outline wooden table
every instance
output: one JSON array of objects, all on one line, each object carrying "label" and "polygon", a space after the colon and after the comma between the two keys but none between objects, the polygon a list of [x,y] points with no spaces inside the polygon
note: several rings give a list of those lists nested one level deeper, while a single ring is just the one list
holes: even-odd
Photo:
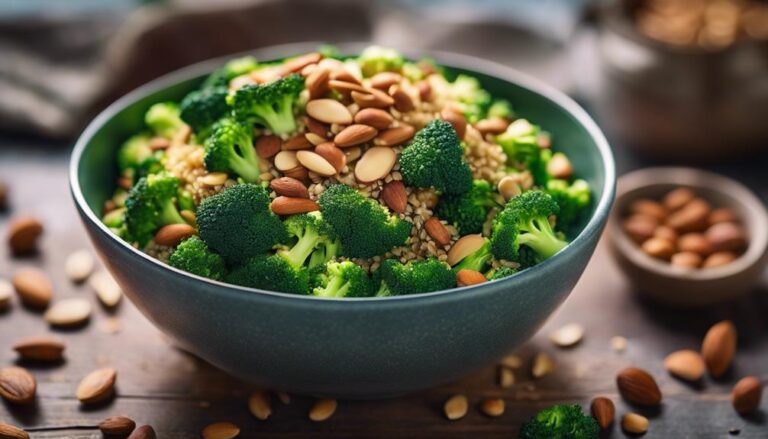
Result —
[{"label": "wooden table", "polygon": [[[306,418],[313,399],[292,395],[289,406],[273,399],[273,416],[263,423],[250,416],[246,402],[252,386],[232,378],[188,354],[174,348],[127,300],[112,314],[99,306],[88,286],[74,286],[64,277],[63,266],[66,256],[77,249],[90,248],[68,193],[67,170],[68,148],[47,148],[19,139],[0,141],[0,177],[12,184],[12,214],[31,213],[44,219],[46,230],[39,256],[21,259],[10,258],[4,245],[0,251],[0,277],[8,279],[20,266],[38,266],[49,272],[55,284],[55,298],[86,297],[93,301],[95,311],[89,324],[78,330],[50,331],[39,313],[25,309],[15,299],[10,311],[0,315],[0,368],[18,361],[10,346],[20,337],[53,332],[67,342],[66,361],[58,366],[27,365],[39,381],[36,405],[23,408],[0,404],[0,420],[25,427],[39,438],[69,437],[78,438],[101,437],[94,426],[107,415],[126,414],[142,424],[152,424],[161,438],[198,438],[202,427],[216,421],[232,421],[242,428],[241,437],[267,437],[360,438],[369,437],[514,438],[521,423],[538,410],[556,403],[579,403],[586,407],[593,396],[606,394],[616,402],[619,415],[630,409],[618,397],[614,381],[617,370],[630,365],[646,368],[656,376],[665,397],[661,410],[641,412],[652,418],[648,438],[727,438],[729,429],[740,429],[740,438],[768,438],[768,400],[762,403],[762,411],[750,418],[741,418],[732,410],[728,395],[736,378],[750,373],[768,380],[768,289],[765,284],[751,296],[730,305],[688,312],[668,310],[639,302],[613,262],[603,242],[571,297],[535,338],[517,352],[527,361],[537,352],[545,350],[557,359],[556,371],[543,379],[532,381],[527,366],[516,373],[517,384],[509,390],[497,387],[495,366],[490,366],[458,382],[388,401],[341,401],[333,419],[315,424]],[[689,386],[666,375],[661,362],[667,353],[682,348],[697,348],[708,326],[725,317],[734,320],[739,330],[739,350],[732,373],[720,382],[706,379],[702,386]],[[118,397],[97,408],[82,408],[73,395],[78,381],[92,369],[109,364],[118,370]],[[586,337],[578,347],[566,350],[555,348],[546,337],[550,331],[572,321],[586,327]],[[456,392],[468,395],[472,406],[466,418],[451,423],[442,416],[442,403]],[[722,170],[743,177],[766,197],[765,163],[757,162]],[[503,397],[507,404],[506,414],[496,420],[486,417],[477,409],[478,402],[487,397]],[[624,353],[613,352],[609,340],[617,334],[628,338],[628,348]],[[638,162],[623,156],[619,162],[622,168],[638,166]],[[4,237],[9,215],[0,216],[0,232]],[[616,427],[612,437],[625,437]]]}]

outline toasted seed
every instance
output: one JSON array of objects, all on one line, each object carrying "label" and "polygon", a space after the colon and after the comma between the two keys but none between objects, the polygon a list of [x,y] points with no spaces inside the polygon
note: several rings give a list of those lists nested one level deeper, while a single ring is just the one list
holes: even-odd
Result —
[{"label": "toasted seed", "polygon": [[457,264],[467,256],[472,253],[473,253],[485,244],[485,239],[479,234],[472,234],[470,235],[466,235],[458,239],[452,246],[447,255],[447,261],[449,265],[453,266]]},{"label": "toasted seed", "polygon": [[641,247],[644,252],[650,256],[660,259],[669,260],[674,253],[675,250],[673,244],[666,240],[661,238],[650,238],[643,243]]},{"label": "toasted seed", "polygon": [[392,116],[387,112],[383,110],[375,108],[366,108],[357,112],[354,117],[354,122],[358,124],[368,125],[378,130],[383,130],[389,128],[392,124],[394,120]]},{"label": "toasted seed", "polygon": [[375,128],[367,125],[358,124],[354,124],[345,128],[334,137],[334,142],[338,147],[343,148],[362,144],[371,140],[377,136],[378,132]]},{"label": "toasted seed", "polygon": [[694,382],[701,379],[705,370],[705,365],[703,359],[699,353],[691,350],[680,350],[670,354],[665,358],[664,363],[666,369],[671,374],[682,379]]},{"label": "toasted seed", "polygon": [[370,81],[372,87],[383,91],[387,91],[392,85],[402,82],[402,75],[394,72],[380,72],[373,76]]},{"label": "toasted seed", "polygon": [[211,424],[205,427],[202,431],[202,437],[205,439],[231,439],[237,437],[240,432],[240,428],[235,424],[228,422],[216,422],[218,423]]},{"label": "toasted seed", "polygon": [[[638,244],[641,244],[654,236],[658,226],[658,222],[655,218],[641,214],[634,214],[623,221],[622,226],[624,231],[632,240]],[[657,238],[666,239],[662,235]]]},{"label": "toasted seed", "polygon": [[209,173],[203,176],[200,180],[201,183],[207,186],[211,186],[211,187],[223,185],[227,181],[228,177],[227,173],[221,172],[212,172],[214,173]]},{"label": "toasted seed", "polygon": [[727,208],[717,208],[712,210],[708,218],[709,225],[712,225],[725,222],[738,223],[739,221],[739,217],[733,209]]},{"label": "toasted seed", "polygon": [[410,140],[415,135],[415,129],[413,126],[402,123],[399,126],[381,131],[373,141],[374,145],[381,146],[398,146]]},{"label": "toasted seed", "polygon": [[631,213],[646,215],[654,218],[659,221],[664,221],[668,213],[666,208],[660,203],[654,200],[648,199],[639,199],[632,202],[629,207]]},{"label": "toasted seed", "polygon": [[0,278],[0,313],[6,310],[10,307],[11,299],[13,292],[13,288],[12,284]]},{"label": "toasted seed", "polygon": [[447,108],[441,111],[441,118],[446,121],[450,123],[454,128],[459,138],[459,139],[463,140],[466,132],[466,128],[467,124],[465,117],[461,113]]},{"label": "toasted seed", "polygon": [[467,414],[468,408],[468,401],[465,395],[458,394],[453,396],[447,400],[444,404],[444,413],[448,420],[457,420],[463,418]]},{"label": "toasted seed", "polygon": [[279,136],[273,135],[263,135],[258,138],[256,142],[255,146],[257,153],[260,157],[265,159],[270,158],[274,156],[279,153],[282,148],[282,140]]},{"label": "toasted seed", "polygon": [[706,239],[711,243],[711,247],[716,251],[738,251],[746,247],[747,242],[746,233],[743,227],[731,222],[720,222],[709,227],[706,232]]},{"label": "toasted seed", "polygon": [[680,187],[668,193],[663,199],[663,203],[665,207],[671,211],[674,211],[679,209],[695,198],[695,194],[688,188]]},{"label": "toasted seed", "polygon": [[649,425],[649,420],[645,417],[641,415],[634,413],[628,413],[623,416],[621,424],[624,431],[628,433],[635,434],[643,434],[648,431]]},{"label": "toasted seed", "polygon": [[513,355],[508,355],[502,358],[499,363],[504,366],[508,367],[512,369],[520,369],[523,365],[523,360],[517,355],[511,354]]},{"label": "toasted seed", "polygon": [[0,439],[29,439],[30,437],[28,433],[23,430],[19,428],[1,421],[0,422]]},{"label": "toasted seed", "polygon": [[592,415],[596,420],[601,429],[605,430],[614,422],[615,414],[615,405],[611,399],[604,397],[597,397],[592,400],[590,410]]},{"label": "toasted seed", "polygon": [[458,271],[457,276],[457,286],[461,287],[464,286],[469,286],[483,283],[487,281],[486,277],[481,273],[477,271],[468,269],[463,269]]},{"label": "toasted seed", "polygon": [[156,439],[156,434],[154,430],[151,426],[147,425],[142,425],[134,430],[128,437],[127,439]]},{"label": "toasted seed", "polygon": [[65,264],[65,271],[70,280],[77,283],[85,281],[93,271],[95,264],[94,259],[90,251],[82,249],[71,253],[67,258]]},{"label": "toasted seed", "polygon": [[561,153],[555,153],[546,165],[546,169],[548,174],[555,178],[562,179],[569,179],[573,173],[573,168],[571,163],[567,156]]},{"label": "toasted seed", "polygon": [[197,233],[195,228],[187,224],[169,224],[160,228],[156,233],[153,239],[156,244],[169,247],[176,247],[181,241],[194,235]]},{"label": "toasted seed", "polygon": [[375,108],[386,109],[390,107],[394,104],[394,99],[381,90],[373,89],[367,89],[366,92],[352,91],[351,96],[353,100],[361,109],[368,108]]},{"label": "toasted seed", "polygon": [[691,232],[692,233],[687,233],[680,236],[677,242],[677,248],[681,251],[691,252],[696,253],[704,257],[712,253],[713,251],[713,247],[709,240],[701,233]]},{"label": "toasted seed", "polygon": [[324,138],[328,138],[330,134],[330,130],[328,125],[314,119],[310,117],[305,117],[305,124],[308,130],[312,133]]},{"label": "toasted seed", "polygon": [[707,369],[710,375],[716,378],[723,376],[730,367],[737,348],[737,333],[735,325],[730,320],[724,320],[712,326],[708,331],[703,339],[701,351]]},{"label": "toasted seed", "polygon": [[116,369],[107,367],[95,370],[83,378],[78,385],[76,392],[76,396],[79,401],[84,404],[91,404],[100,402],[109,398],[113,395],[117,374]]},{"label": "toasted seed", "polygon": [[275,167],[279,170],[284,172],[288,170],[296,168],[299,164],[297,157],[297,153],[294,151],[281,151],[275,156],[274,163]]},{"label": "toasted seed", "polygon": [[396,180],[392,180],[384,185],[380,194],[380,199],[393,211],[397,213],[405,213],[408,201],[405,186],[402,181]]},{"label": "toasted seed", "polygon": [[495,118],[484,119],[477,122],[474,126],[482,135],[491,134],[495,135],[503,133],[509,125],[509,121],[503,118],[499,117],[493,117]]},{"label": "toasted seed", "polygon": [[333,99],[315,99],[307,102],[306,107],[306,111],[309,116],[321,122],[332,124],[337,124],[346,125],[352,123],[352,116],[348,109],[341,103]]},{"label": "toasted seed", "polygon": [[347,158],[343,151],[332,142],[324,141],[316,146],[314,151],[334,167],[337,173],[341,172],[347,164]]},{"label": "toasted seed", "polygon": [[542,378],[547,375],[554,371],[556,366],[554,359],[550,355],[545,352],[540,352],[534,357],[532,365],[531,373],[534,378]]},{"label": "toasted seed", "polygon": [[298,151],[296,156],[299,163],[311,171],[324,176],[329,176],[337,174],[336,168],[320,155],[313,151],[301,150],[303,151]]},{"label": "toasted seed", "polygon": [[628,343],[626,338],[621,336],[613,336],[611,339],[611,348],[616,352],[624,352],[626,349]]},{"label": "toasted seed", "polygon": [[268,419],[272,413],[271,406],[271,398],[268,392],[261,390],[256,390],[250,395],[248,403],[249,409],[253,416],[262,421]]},{"label": "toasted seed", "polygon": [[44,316],[45,320],[52,326],[59,327],[72,327],[81,325],[89,320],[91,313],[91,305],[88,300],[81,298],[64,299],[54,303],[46,312]]},{"label": "toasted seed", "polygon": [[26,305],[33,308],[42,309],[46,308],[50,303],[53,293],[52,286],[48,277],[43,271],[33,268],[24,268],[16,273],[13,277],[12,282],[14,287],[22,302]]},{"label": "toasted seed", "polygon": [[330,77],[330,69],[319,67],[315,69],[307,76],[305,84],[309,94],[309,99],[318,99],[323,97],[329,90],[328,82]]},{"label": "toasted seed", "polygon": [[548,338],[556,345],[560,347],[571,347],[576,345],[583,339],[584,329],[582,325],[576,323],[572,323],[564,326],[551,333]]},{"label": "toasted seed", "polygon": [[409,94],[399,85],[393,84],[388,91],[389,95],[394,99],[394,108],[402,113],[406,113],[414,110],[415,106],[413,101]]},{"label": "toasted seed", "polygon": [[387,147],[376,146],[368,149],[359,160],[355,166],[354,173],[357,181],[363,183],[370,183],[383,178],[391,171],[397,160],[397,155],[392,149]]},{"label": "toasted seed", "polygon": [[123,437],[129,435],[136,427],[135,421],[125,416],[111,416],[100,422],[98,426],[102,434],[114,436],[121,436]]},{"label": "toasted seed", "polygon": [[642,369],[630,367],[619,372],[616,379],[618,389],[623,398],[633,404],[644,406],[655,406],[659,405],[662,399],[662,394],[654,378],[649,373]]},{"label": "toasted seed", "polygon": [[23,368],[19,367],[8,367],[0,369],[0,397],[13,404],[28,404],[34,400],[36,393],[36,381],[33,375]]},{"label": "toasted seed", "polygon": [[122,295],[122,290],[120,287],[111,275],[105,271],[101,271],[94,274],[89,281],[89,285],[95,292],[102,305],[108,308],[113,308],[120,302]]},{"label": "toasted seed", "polygon": [[10,250],[15,255],[23,255],[35,252],[37,249],[37,243],[39,238],[43,232],[43,225],[38,219],[31,217],[21,217],[12,219],[8,227],[7,239]]},{"label": "toasted seed", "polygon": [[713,268],[722,266],[727,265],[731,263],[737,259],[737,255],[732,252],[715,252],[706,258],[702,264],[702,268]]},{"label": "toasted seed", "polygon": [[290,215],[310,212],[319,210],[319,207],[315,201],[309,199],[281,196],[277,196],[271,203],[270,207],[273,212],[278,215]]},{"label": "toasted seed", "polygon": [[510,176],[504,176],[499,182],[497,186],[499,192],[507,201],[521,194],[522,190],[516,179]]},{"label": "toasted seed", "polygon": [[508,388],[515,384],[515,378],[513,370],[508,367],[504,366],[498,366],[498,372],[497,377],[499,386],[503,388]]},{"label": "toasted seed", "polygon": [[701,266],[703,259],[698,253],[690,252],[678,252],[673,255],[671,259],[671,265],[676,267],[688,269],[693,269],[698,268]]},{"label": "toasted seed", "polygon": [[427,233],[435,242],[441,246],[445,246],[449,244],[451,239],[450,234],[445,226],[435,217],[431,217],[424,223],[424,227]]},{"label": "toasted seed", "polygon": [[279,195],[302,198],[309,198],[309,193],[307,187],[300,181],[290,177],[279,177],[270,181],[270,186],[273,191]]},{"label": "toasted seed", "polygon": [[735,410],[741,415],[746,415],[755,411],[759,408],[763,390],[763,386],[759,378],[752,376],[748,376],[739,380],[733,388],[731,396],[732,404]]},{"label": "toasted seed", "polygon": [[321,399],[317,400],[310,410],[309,415],[310,420],[317,422],[321,422],[326,420],[330,418],[335,412],[337,408],[337,401],[334,399]]},{"label": "toasted seed", "polygon": [[62,360],[65,347],[64,342],[56,338],[45,336],[27,337],[20,340],[14,344],[13,348],[23,360],[32,361],[57,362]]},{"label": "toasted seed", "polygon": [[499,398],[491,398],[481,401],[481,408],[482,412],[488,416],[493,417],[498,417],[504,414],[505,408],[505,403],[503,399]]}]

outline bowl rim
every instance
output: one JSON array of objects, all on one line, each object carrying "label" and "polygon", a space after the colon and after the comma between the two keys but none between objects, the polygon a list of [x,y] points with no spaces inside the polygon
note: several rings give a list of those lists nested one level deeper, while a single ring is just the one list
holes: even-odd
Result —
[{"label": "bowl rim", "polygon": [[[621,251],[632,264],[646,270],[671,278],[693,282],[706,282],[730,277],[746,271],[765,258],[768,247],[768,214],[763,204],[752,191],[738,181],[717,173],[694,168],[669,166],[645,168],[634,171],[624,175],[619,179],[616,197],[616,206],[609,219],[609,226],[615,246]],[[743,222],[750,237],[747,249],[731,263],[723,266],[696,270],[681,269],[647,255],[628,237],[619,224],[623,216],[622,208],[625,204],[628,195],[650,187],[672,185],[685,186],[701,192],[700,196],[715,193],[731,199],[748,213],[754,220],[754,227],[750,228],[747,222]],[[699,184],[706,180],[706,185]]]},{"label": "bowl rim", "polygon": [[[439,65],[487,75],[511,83],[543,97],[561,108],[580,125],[584,128],[596,144],[600,162],[605,172],[602,194],[595,207],[594,213],[579,234],[558,254],[514,276],[504,279],[470,286],[458,287],[426,293],[398,296],[355,298],[323,298],[310,295],[297,295],[235,285],[202,277],[173,267],[142,252],[116,236],[104,225],[86,201],[79,183],[78,173],[83,154],[92,137],[117,113],[146,96],[178,83],[209,73],[228,60],[237,57],[251,55],[259,59],[277,59],[314,51],[325,42],[301,42],[270,46],[231,54],[206,60],[184,67],[153,80],[137,88],[118,99],[103,110],[90,122],[78,138],[72,151],[69,169],[70,192],[81,215],[94,225],[99,232],[118,244],[122,249],[135,257],[182,277],[204,282],[216,287],[214,291],[240,295],[247,293],[270,296],[276,298],[317,303],[342,303],[357,304],[386,302],[395,303],[439,297],[462,297],[468,294],[481,294],[524,277],[533,277],[564,258],[592,236],[600,233],[603,224],[607,222],[616,189],[616,173],[613,153],[606,138],[596,123],[581,106],[562,92],[533,77],[501,64],[469,55],[433,50],[419,50],[396,48],[410,59],[431,58]],[[375,43],[368,42],[333,43],[343,54],[355,54]]]}]

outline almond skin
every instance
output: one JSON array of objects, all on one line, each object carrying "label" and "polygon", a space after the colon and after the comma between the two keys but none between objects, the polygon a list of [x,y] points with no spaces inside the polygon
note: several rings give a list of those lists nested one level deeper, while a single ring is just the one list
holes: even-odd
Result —
[{"label": "almond skin", "polygon": [[160,228],[154,236],[154,242],[163,246],[174,247],[180,243],[183,240],[196,234],[196,229],[188,224],[170,224]]},{"label": "almond skin", "polygon": [[127,439],[156,439],[157,435],[152,427],[148,425],[142,425],[136,429],[129,435]]},{"label": "almond skin", "polygon": [[368,125],[354,124],[345,128],[334,137],[334,142],[338,147],[343,148],[358,145],[372,140],[379,133],[376,129]]},{"label": "almond skin", "polygon": [[27,306],[37,309],[44,309],[48,307],[52,298],[53,293],[52,286],[48,277],[43,271],[33,268],[26,268],[19,271],[13,276],[12,283],[22,302]]},{"label": "almond skin", "polygon": [[701,351],[707,370],[711,376],[717,378],[723,376],[730,366],[736,350],[737,344],[737,333],[734,325],[729,319],[718,323],[710,328],[704,338]]},{"label": "almond skin", "polygon": [[0,439],[29,439],[29,434],[23,430],[19,428],[9,424],[0,421]]},{"label": "almond skin", "polygon": [[431,217],[424,223],[424,227],[428,235],[439,245],[444,246],[450,243],[450,234],[446,228],[436,217]]},{"label": "almond skin", "polygon": [[461,114],[455,111],[448,109],[444,109],[441,113],[441,118],[446,121],[450,123],[454,128],[459,138],[459,139],[463,140],[466,132],[466,128],[467,124],[465,117]]},{"label": "almond skin", "polygon": [[757,410],[760,404],[763,389],[761,381],[757,377],[751,376],[747,376],[737,382],[732,391],[731,399],[734,409],[741,415],[747,415]]},{"label": "almond skin", "polygon": [[615,414],[615,405],[611,399],[604,397],[595,397],[591,403],[591,414],[596,420],[601,429],[606,430],[614,422]]},{"label": "almond skin", "polygon": [[659,405],[662,399],[662,394],[654,378],[647,371],[637,368],[631,367],[623,370],[617,375],[616,380],[619,391],[623,398],[629,402],[641,406],[655,406]]},{"label": "almond skin", "polygon": [[381,192],[380,197],[393,212],[399,213],[403,213],[406,211],[407,203],[407,195],[405,185],[400,180],[394,180],[385,184]]},{"label": "almond skin", "polygon": [[300,198],[281,196],[279,196],[271,202],[271,208],[274,213],[278,215],[290,215],[302,213],[306,213],[319,210],[319,207],[315,201],[305,198]]},{"label": "almond skin", "polygon": [[395,84],[389,88],[389,94],[394,100],[394,106],[396,110],[402,113],[406,113],[414,110],[415,106],[411,97],[399,85]]},{"label": "almond skin", "polygon": [[473,270],[466,269],[458,270],[457,277],[457,284],[459,287],[466,286],[474,285],[483,283],[487,281],[486,277],[481,273],[477,271]]},{"label": "almond skin", "polygon": [[668,355],[665,359],[664,363],[665,367],[670,374],[685,380],[693,382],[700,380],[704,374],[705,368],[704,361],[699,353],[691,350],[679,350]]},{"label": "almond skin", "polygon": [[324,138],[328,138],[330,134],[329,126],[326,124],[310,117],[305,117],[305,124],[308,130],[313,133],[319,136]]},{"label": "almond skin", "polygon": [[355,123],[370,126],[378,130],[383,130],[389,128],[393,122],[393,117],[387,112],[383,110],[374,108],[367,108],[361,110],[355,114],[354,119]]},{"label": "almond skin", "polygon": [[136,425],[134,421],[126,416],[114,416],[104,419],[98,426],[103,435],[123,436],[127,436],[135,429]]},{"label": "almond skin", "polygon": [[34,400],[36,393],[36,379],[26,369],[19,367],[7,367],[0,370],[0,397],[14,404],[26,404],[30,403]]},{"label": "almond skin", "polygon": [[43,226],[41,222],[35,218],[31,217],[21,217],[19,218],[14,218],[10,223],[8,227],[8,244],[11,250],[14,255],[23,255],[33,253],[37,250],[37,244],[38,238],[43,234]]},{"label": "almond skin", "polygon": [[347,159],[343,151],[332,142],[325,142],[315,146],[315,152],[322,157],[335,168],[336,172],[341,172],[346,165]]},{"label": "almond skin", "polygon": [[265,135],[258,138],[256,142],[255,147],[259,156],[263,158],[270,158],[276,155],[282,148],[282,139],[275,135]]},{"label": "almond skin", "polygon": [[316,68],[306,79],[306,87],[308,91],[310,99],[317,99],[322,97],[329,91],[328,82],[330,75],[330,70],[326,68]]},{"label": "almond skin", "polygon": [[13,348],[23,360],[47,362],[56,362],[62,360],[65,347],[64,343],[60,340],[52,337],[42,336],[40,337],[28,337],[21,340],[16,343]]},{"label": "almond skin", "polygon": [[270,181],[270,188],[279,195],[290,197],[303,198],[309,198],[309,194],[308,190],[301,181],[295,179],[290,177],[279,177]]}]

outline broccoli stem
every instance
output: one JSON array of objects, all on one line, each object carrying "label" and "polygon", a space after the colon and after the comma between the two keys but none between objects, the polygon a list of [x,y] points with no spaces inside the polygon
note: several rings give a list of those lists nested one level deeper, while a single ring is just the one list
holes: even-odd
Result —
[{"label": "broccoli stem", "polygon": [[180,214],[178,210],[173,203],[173,201],[169,201],[164,204],[162,211],[160,213],[160,220],[164,225],[173,224],[185,224],[186,222],[184,218]]},{"label": "broccoli stem", "polygon": [[261,173],[258,158],[252,156],[250,148],[241,148],[241,152],[245,157],[241,157],[236,155],[230,158],[230,167],[245,181],[249,183],[259,183]]},{"label": "broccoli stem", "polygon": [[265,125],[272,130],[273,134],[279,135],[289,133],[296,130],[296,126],[292,110],[292,106],[293,96],[286,96],[280,103],[275,106],[271,105],[262,105],[258,107],[259,122]]},{"label": "broccoli stem", "polygon": [[521,245],[525,245],[533,249],[543,261],[557,253],[565,247],[567,243],[556,236],[547,218],[535,218],[524,224],[520,231],[528,232],[519,235],[518,241]]},{"label": "broccoli stem", "polygon": [[290,250],[282,250],[278,253],[289,261],[291,265],[297,268],[302,267],[307,259],[314,250],[317,244],[320,239],[320,235],[314,229],[307,228],[304,233]]},{"label": "broccoli stem", "polygon": [[342,276],[333,276],[326,287],[320,288],[315,289],[315,295],[322,297],[344,297],[349,289],[349,283],[344,281]]},{"label": "broccoli stem", "polygon": [[312,252],[309,262],[309,268],[313,268],[324,264],[332,259],[338,255],[340,245],[338,240],[329,243],[327,242],[319,248]]},{"label": "broccoli stem", "polygon": [[490,242],[486,240],[485,244],[476,251],[463,259],[452,269],[455,272],[465,269],[482,272],[487,264],[491,257],[491,249]]}]

